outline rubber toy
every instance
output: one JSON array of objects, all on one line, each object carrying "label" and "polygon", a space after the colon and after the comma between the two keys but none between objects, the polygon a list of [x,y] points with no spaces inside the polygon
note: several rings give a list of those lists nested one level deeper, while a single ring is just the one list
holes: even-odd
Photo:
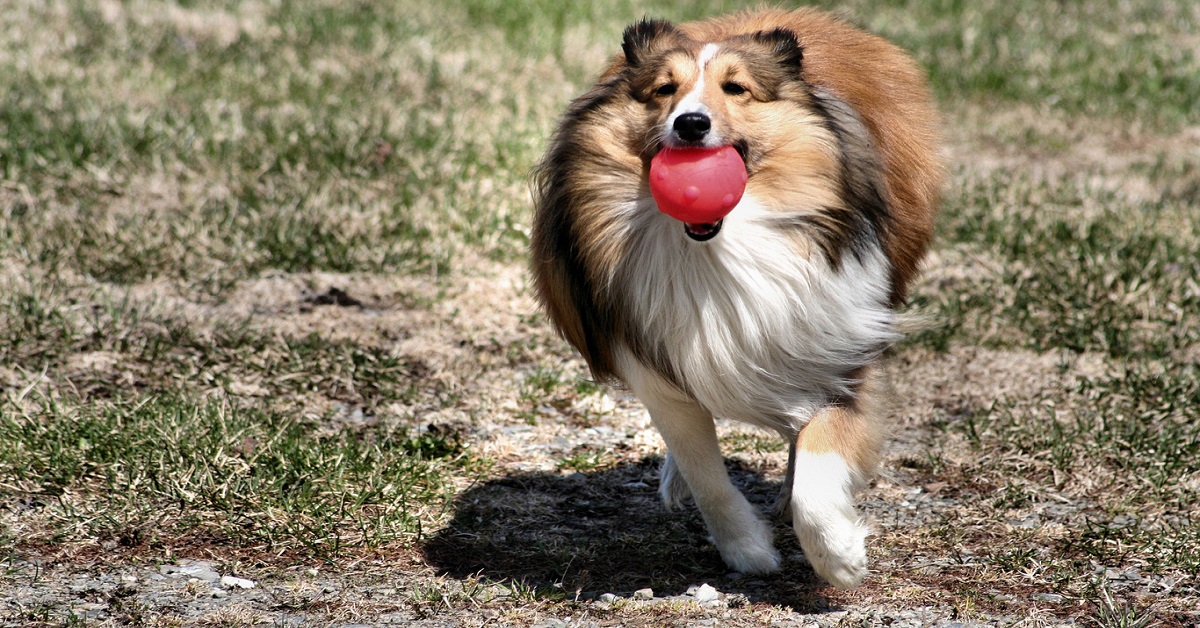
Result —
[{"label": "rubber toy", "polygon": [[651,160],[649,182],[651,193],[661,212],[688,224],[716,224],[735,207],[743,195],[748,177],[743,159],[731,145],[717,148],[681,149],[664,148]]}]

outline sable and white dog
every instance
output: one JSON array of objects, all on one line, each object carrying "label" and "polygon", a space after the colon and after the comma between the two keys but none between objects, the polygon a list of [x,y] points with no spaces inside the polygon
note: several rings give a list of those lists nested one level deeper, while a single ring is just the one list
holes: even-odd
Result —
[{"label": "sable and white dog", "polygon": [[[537,291],[552,322],[582,354],[596,378],[624,383],[643,401],[669,449],[661,474],[660,496],[669,507],[693,497],[728,566],[743,573],[771,572],[781,566],[770,528],[726,475],[713,417],[744,420],[776,431],[790,443],[789,465],[778,508],[789,519],[815,572],[839,588],[856,587],[866,575],[865,528],[856,512],[852,493],[872,475],[882,435],[871,398],[878,395],[874,364],[898,337],[895,315],[930,240],[942,173],[935,145],[935,115],[921,70],[902,50],[827,13],[805,9],[793,12],[766,10],[683,24],[644,19],[626,29],[622,48],[591,90],[571,103],[536,174],[531,260]],[[744,158],[749,180],[743,198],[727,217],[715,224],[684,224],[658,211],[648,187],[648,164],[662,147],[717,147],[732,144]]]}]

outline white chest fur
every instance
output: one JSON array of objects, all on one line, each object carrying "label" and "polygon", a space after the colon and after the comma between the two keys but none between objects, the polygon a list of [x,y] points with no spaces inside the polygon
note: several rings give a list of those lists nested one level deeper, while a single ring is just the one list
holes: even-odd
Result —
[{"label": "white chest fur", "polygon": [[630,212],[628,257],[616,279],[647,341],[664,351],[677,377],[700,403],[718,417],[745,420],[785,432],[798,430],[819,406],[848,391],[847,373],[874,360],[884,348],[897,339],[893,313],[888,306],[888,263],[877,245],[858,255],[846,253],[836,271],[819,252],[807,257],[798,254],[789,237],[771,225],[766,210],[748,195],[725,220],[721,234],[707,242],[695,242],[686,237],[681,223],[659,213],[652,204],[640,206]]}]

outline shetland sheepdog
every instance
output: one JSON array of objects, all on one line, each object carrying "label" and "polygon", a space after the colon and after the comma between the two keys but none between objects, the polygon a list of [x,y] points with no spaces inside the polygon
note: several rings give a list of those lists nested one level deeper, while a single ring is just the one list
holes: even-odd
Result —
[{"label": "shetland sheepdog", "polygon": [[[790,445],[789,463],[776,509],[792,525],[815,572],[840,589],[858,586],[867,573],[866,527],[856,512],[853,493],[872,477],[881,442],[878,361],[899,336],[896,315],[931,238],[942,175],[936,147],[935,114],[922,71],[902,50],[827,13],[804,8],[793,12],[765,10],[682,24],[645,19],[625,29],[622,47],[591,89],[570,104],[535,175],[531,254],[536,290],[551,322],[582,355],[595,378],[626,386],[643,402],[667,446],[658,493],[669,508],[694,499],[726,564],[740,573],[775,572],[781,563],[769,525],[731,482],[723,463],[713,418],[737,419],[777,431]],[[734,146],[745,163],[748,181],[743,198],[722,221],[710,224],[685,224],[659,211],[647,185],[650,160],[663,148]]]}]

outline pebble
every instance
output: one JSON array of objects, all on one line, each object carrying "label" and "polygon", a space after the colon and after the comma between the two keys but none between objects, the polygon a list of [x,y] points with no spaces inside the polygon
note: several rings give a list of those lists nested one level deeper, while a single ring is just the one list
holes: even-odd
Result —
[{"label": "pebble", "polygon": [[713,601],[718,599],[720,595],[718,591],[708,583],[703,584],[695,590],[694,595],[696,601],[702,603]]},{"label": "pebble", "polygon": [[1064,596],[1059,594],[1047,593],[1036,593],[1031,596],[1032,599],[1040,601],[1056,603],[1064,601]]},{"label": "pebble", "polygon": [[1143,579],[1136,571],[1130,570],[1124,572],[1114,569],[1105,569],[1105,578],[1109,580],[1123,580],[1133,582],[1137,582]]},{"label": "pebble", "polygon": [[205,561],[190,561],[186,562],[181,561],[178,565],[160,565],[159,570],[165,576],[171,578],[187,577],[209,582],[217,582],[222,578],[214,569],[212,563]]},{"label": "pebble", "polygon": [[244,579],[231,576],[223,576],[220,580],[221,585],[228,588],[235,587],[243,589],[250,589],[256,586],[256,582],[246,579]]},{"label": "pebble", "polygon": [[654,591],[650,588],[644,588],[638,590],[634,592],[633,597],[640,600],[649,600],[654,598]]},{"label": "pebble", "polygon": [[618,596],[612,593],[604,593],[598,598],[600,602],[608,604],[614,603],[620,599]]}]

